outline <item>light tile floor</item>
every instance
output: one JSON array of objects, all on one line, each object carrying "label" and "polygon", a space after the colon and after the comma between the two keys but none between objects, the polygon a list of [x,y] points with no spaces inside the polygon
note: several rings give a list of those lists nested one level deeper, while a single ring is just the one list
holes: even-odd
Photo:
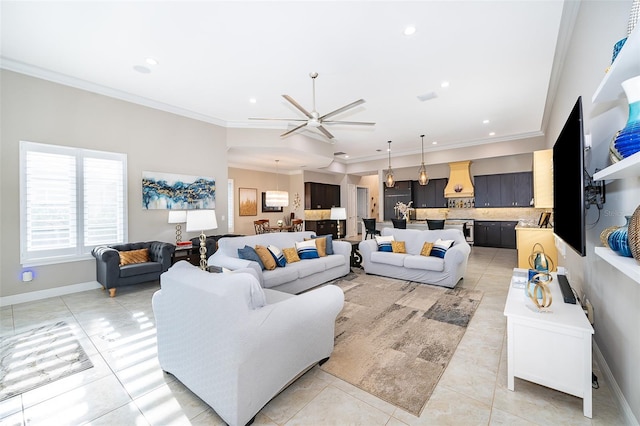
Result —
[{"label": "light tile floor", "polygon": [[[624,421],[607,384],[594,362],[594,371],[599,376],[600,388],[593,391],[593,420],[582,416],[582,400],[517,378],[514,393],[507,389],[506,364],[506,323],[503,310],[512,270],[516,263],[516,250],[473,247],[462,286],[482,290],[484,296],[461,342],[420,417],[413,416],[314,367],[265,406],[257,416],[254,425],[502,425],[622,425]],[[1,308],[1,335],[24,332],[44,323],[63,320],[75,326],[76,334],[94,364],[92,368],[14,397],[0,403],[0,425],[43,424],[68,425],[220,425],[224,424],[214,411],[170,375],[161,372],[156,356],[154,319],[150,297],[159,287],[158,282],[119,289],[116,298],[110,298],[103,290],[94,290]]]}]

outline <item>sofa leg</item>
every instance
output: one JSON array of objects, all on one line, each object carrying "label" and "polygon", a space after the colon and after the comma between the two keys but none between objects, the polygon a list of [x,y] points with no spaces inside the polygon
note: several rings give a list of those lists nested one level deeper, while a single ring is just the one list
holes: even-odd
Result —
[{"label": "sofa leg", "polygon": [[321,366],[329,360],[329,357],[327,357],[323,359],[318,362],[318,365]]},{"label": "sofa leg", "polygon": [[109,292],[110,297],[115,297],[116,293],[116,288],[111,288],[110,287]]}]

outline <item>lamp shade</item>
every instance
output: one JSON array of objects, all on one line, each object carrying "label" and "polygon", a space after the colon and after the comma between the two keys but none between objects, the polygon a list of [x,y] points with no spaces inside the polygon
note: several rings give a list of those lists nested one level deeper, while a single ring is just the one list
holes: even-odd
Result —
[{"label": "lamp shade", "polygon": [[183,210],[170,210],[169,213],[168,219],[168,223],[185,223],[187,220],[187,212]]},{"label": "lamp shade", "polygon": [[336,207],[338,208],[331,208],[331,214],[330,219],[333,220],[343,220],[347,219],[346,210],[346,208]]},{"label": "lamp shade", "polygon": [[289,196],[288,192],[284,191],[279,191],[266,191],[265,198],[265,205],[269,207],[285,207],[289,205]]},{"label": "lamp shade", "polygon": [[215,213],[215,210],[188,210],[186,217],[186,228],[187,232],[196,231],[202,231],[206,230],[217,229],[217,221]]}]

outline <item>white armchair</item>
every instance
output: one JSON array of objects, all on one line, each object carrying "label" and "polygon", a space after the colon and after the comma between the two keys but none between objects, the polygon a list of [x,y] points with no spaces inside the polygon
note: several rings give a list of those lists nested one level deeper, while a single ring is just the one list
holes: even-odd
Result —
[{"label": "white armchair", "polygon": [[158,357],[162,369],[173,375],[215,410],[220,417],[231,426],[250,423],[263,406],[302,373],[320,361],[329,357],[333,351],[335,321],[344,304],[344,294],[338,286],[328,285],[296,296],[262,288],[252,271],[236,271],[229,273],[209,273],[183,261],[176,264],[161,276],[161,288],[152,296],[153,309],[156,320]]}]

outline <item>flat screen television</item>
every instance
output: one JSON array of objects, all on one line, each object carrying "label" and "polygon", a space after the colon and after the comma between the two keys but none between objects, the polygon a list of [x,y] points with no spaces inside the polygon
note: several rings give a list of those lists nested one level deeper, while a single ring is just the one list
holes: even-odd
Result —
[{"label": "flat screen television", "polygon": [[586,214],[585,195],[585,148],[583,124],[582,101],[579,96],[553,147],[553,190],[554,206],[553,225],[554,233],[581,256],[586,256],[586,241],[585,218]]}]

